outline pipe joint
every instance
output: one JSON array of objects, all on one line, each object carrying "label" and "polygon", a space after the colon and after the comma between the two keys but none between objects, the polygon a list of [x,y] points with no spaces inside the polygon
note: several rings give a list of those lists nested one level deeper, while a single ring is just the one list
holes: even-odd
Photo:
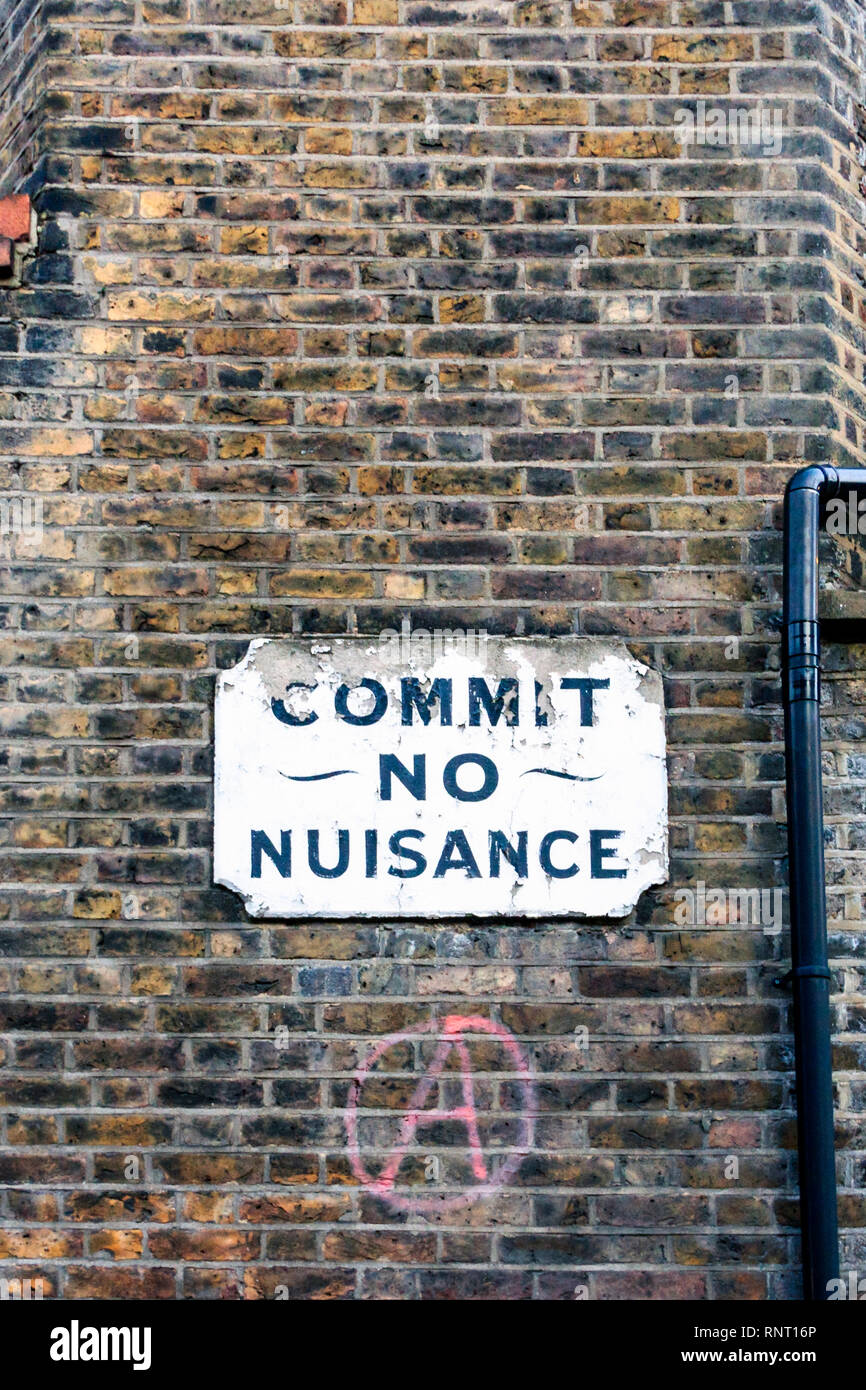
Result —
[{"label": "pipe joint", "polygon": [[839,476],[836,468],[831,465],[824,464],[807,467],[800,470],[792,477],[787,486],[786,490],[789,495],[798,491],[809,490],[820,493],[826,496],[835,496],[839,489]]},{"label": "pipe joint", "polygon": [[785,696],[789,704],[806,700],[820,703],[820,643],[818,622],[810,619],[788,622],[785,634]]},{"label": "pipe joint", "polygon": [[820,651],[819,638],[819,623],[814,620],[798,620],[789,622],[786,629],[786,655],[789,662],[797,661],[802,665],[818,663]]}]

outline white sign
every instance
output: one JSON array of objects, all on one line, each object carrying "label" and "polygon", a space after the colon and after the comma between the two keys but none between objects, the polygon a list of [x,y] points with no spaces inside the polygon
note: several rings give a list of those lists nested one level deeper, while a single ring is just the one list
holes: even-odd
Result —
[{"label": "white sign", "polygon": [[626,916],[644,890],[667,878],[667,789],[661,676],[636,661],[620,642],[578,638],[518,639],[455,636],[441,645],[407,643],[405,639],[332,638],[253,641],[241,663],[219,677],[216,704],[215,881],[241,893],[252,916],[301,917]]}]

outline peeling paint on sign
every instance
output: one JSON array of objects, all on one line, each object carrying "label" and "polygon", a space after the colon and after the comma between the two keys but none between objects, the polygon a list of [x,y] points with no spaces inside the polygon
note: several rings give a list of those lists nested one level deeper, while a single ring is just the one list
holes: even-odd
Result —
[{"label": "peeling paint on sign", "polygon": [[634,659],[621,642],[580,638],[486,639],[480,652],[456,647],[415,657],[368,638],[254,640],[240,664],[220,676],[216,698],[215,881],[241,894],[251,915],[261,917],[418,917],[489,916],[622,918],[645,890],[667,878],[667,794],[663,701],[660,676]]}]

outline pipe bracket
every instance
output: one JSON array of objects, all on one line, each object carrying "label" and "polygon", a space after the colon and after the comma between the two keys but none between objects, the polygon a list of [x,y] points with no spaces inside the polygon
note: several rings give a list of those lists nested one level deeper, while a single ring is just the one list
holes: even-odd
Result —
[{"label": "pipe bracket", "polygon": [[832,980],[832,974],[828,968],[815,966],[801,966],[790,970],[783,976],[774,977],[773,983],[776,987],[787,988],[791,986],[794,980],[805,978],[818,978]]}]

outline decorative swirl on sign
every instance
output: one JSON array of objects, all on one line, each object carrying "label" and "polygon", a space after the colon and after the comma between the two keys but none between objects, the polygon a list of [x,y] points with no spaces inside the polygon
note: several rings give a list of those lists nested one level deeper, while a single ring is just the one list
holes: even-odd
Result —
[{"label": "decorative swirl on sign", "polygon": [[548,768],[539,767],[526,770],[521,776],[529,775],[535,773],[546,775],[562,779],[583,782],[590,782],[598,780],[605,774],[600,774],[593,777],[587,777],[571,774],[565,771]]},{"label": "decorative swirl on sign", "polygon": [[315,782],[345,775],[357,775],[356,770],[342,769],[317,774],[303,775],[292,775],[281,771],[280,775],[290,780],[298,782]]}]

